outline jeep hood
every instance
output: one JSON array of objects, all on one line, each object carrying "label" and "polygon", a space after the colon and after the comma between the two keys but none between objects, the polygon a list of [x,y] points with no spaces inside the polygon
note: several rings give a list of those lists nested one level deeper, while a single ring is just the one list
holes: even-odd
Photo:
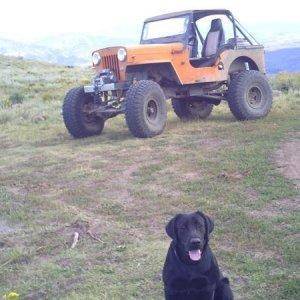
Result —
[{"label": "jeep hood", "polygon": [[182,51],[184,47],[185,46],[181,43],[171,43],[167,44],[144,44],[133,46],[123,47],[129,52],[127,53],[138,54],[144,54],[145,52],[150,53],[157,53],[177,51]]},{"label": "jeep hood", "polygon": [[181,43],[170,43],[168,44],[144,44],[132,46],[120,46],[104,48],[97,51],[102,56],[116,54],[120,48],[125,48],[127,52],[127,59],[125,62],[130,64],[131,63],[143,62],[146,63],[149,61],[165,61],[165,57],[171,54],[181,53],[186,47]]},{"label": "jeep hood", "polygon": [[173,54],[184,51],[184,45],[180,43],[171,43],[169,44],[146,44],[126,47],[127,53],[127,63],[143,62],[147,63],[149,61],[154,61],[156,62],[161,61],[165,61],[167,57],[171,55],[169,54]]},{"label": "jeep hood", "polygon": [[[99,65],[94,66],[97,73],[104,69],[110,69],[115,72],[119,81],[126,81],[126,70],[128,66],[151,64],[162,63],[172,63],[172,61],[175,61],[175,56],[180,57],[185,52],[187,48],[181,43],[171,43],[167,44],[144,44],[133,46],[128,46],[124,47],[122,46],[105,48],[94,51],[99,53],[102,59]],[[117,53],[120,48],[126,49],[127,55],[125,61],[119,61],[117,57]]]}]

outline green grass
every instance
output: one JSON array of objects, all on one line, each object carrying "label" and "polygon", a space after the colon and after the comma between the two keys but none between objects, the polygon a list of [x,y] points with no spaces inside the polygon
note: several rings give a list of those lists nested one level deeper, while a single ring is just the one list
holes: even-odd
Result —
[{"label": "green grass", "polygon": [[[211,117],[203,122],[181,123],[170,110],[166,129],[162,135],[151,139],[136,139],[129,134],[122,116],[108,121],[102,135],[76,141],[67,134],[60,115],[62,100],[67,89],[85,82],[91,77],[89,70],[67,68],[0,57],[0,150],[0,227],[3,223],[12,230],[0,235],[0,295],[16,290],[22,297],[73,299],[157,299],[164,297],[161,272],[169,241],[164,231],[165,224],[175,213],[200,209],[212,216],[215,221],[215,229],[211,238],[211,246],[217,257],[222,270],[230,277],[236,297],[242,299],[299,299],[299,246],[296,242],[299,230],[299,214],[294,209],[285,208],[284,213],[273,204],[298,196],[294,183],[283,177],[274,163],[273,154],[282,140],[292,138],[300,127],[300,94],[283,94],[274,100],[274,106],[269,116],[261,121],[236,122],[225,105],[216,107]],[[11,96],[17,92],[24,96],[22,104],[7,105]],[[75,249],[69,249],[74,231],[79,232],[79,241]],[[93,239],[88,232],[99,240]]]}]

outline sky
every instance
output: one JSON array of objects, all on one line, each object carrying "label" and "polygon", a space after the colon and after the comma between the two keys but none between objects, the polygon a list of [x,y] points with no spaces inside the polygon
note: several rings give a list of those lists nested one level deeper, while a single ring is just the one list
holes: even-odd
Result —
[{"label": "sky", "polygon": [[143,20],[148,17],[165,13],[189,9],[224,8],[230,9],[239,20],[243,23],[252,26],[262,24],[284,24],[295,23],[300,26],[299,13],[300,5],[298,0],[273,1],[265,0],[221,0],[217,1],[213,0],[163,0],[139,1],[135,0],[117,1],[87,0],[82,1],[60,0],[0,0],[0,36],[17,40],[30,41],[41,37],[66,33],[88,33],[99,35],[117,37],[132,37],[138,34],[141,28]]}]

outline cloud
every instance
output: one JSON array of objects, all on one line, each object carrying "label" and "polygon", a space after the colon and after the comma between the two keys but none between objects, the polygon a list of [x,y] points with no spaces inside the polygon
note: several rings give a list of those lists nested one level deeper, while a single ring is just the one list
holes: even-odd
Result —
[{"label": "cloud", "polygon": [[213,0],[188,0],[182,1],[166,0],[136,1],[138,0],[115,1],[88,0],[82,1],[53,0],[1,0],[0,32],[3,32],[7,36],[13,36],[21,39],[25,39],[54,34],[73,32],[84,32],[93,33],[106,36],[118,36],[129,37],[138,36],[144,19],[151,16],[169,12],[187,9],[226,8],[231,9],[236,16],[244,23],[257,23],[266,22],[270,23],[283,22],[299,22],[298,9],[297,0],[284,0],[284,6],[282,2],[254,0],[249,1],[239,0],[221,0],[217,1]]}]

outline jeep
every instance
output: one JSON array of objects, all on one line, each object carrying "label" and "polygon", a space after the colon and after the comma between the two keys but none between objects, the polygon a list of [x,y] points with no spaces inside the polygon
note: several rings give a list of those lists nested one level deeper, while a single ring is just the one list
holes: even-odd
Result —
[{"label": "jeep", "polygon": [[272,92],[265,74],[264,48],[239,22],[229,10],[192,10],[166,14],[146,19],[144,23],[139,45],[127,47],[120,46],[101,49],[92,52],[92,60],[96,75],[91,84],[71,89],[66,95],[62,109],[64,122],[71,135],[76,139],[99,134],[103,131],[105,121],[120,114],[125,114],[126,123],[133,135],[140,138],[153,137],[163,132],[167,118],[167,108],[166,99],[171,99],[173,110],[181,120],[198,120],[207,118],[211,114],[214,105],[219,105],[221,101],[226,101],[233,115],[239,120],[250,120],[266,116],[271,109],[272,101]]}]

